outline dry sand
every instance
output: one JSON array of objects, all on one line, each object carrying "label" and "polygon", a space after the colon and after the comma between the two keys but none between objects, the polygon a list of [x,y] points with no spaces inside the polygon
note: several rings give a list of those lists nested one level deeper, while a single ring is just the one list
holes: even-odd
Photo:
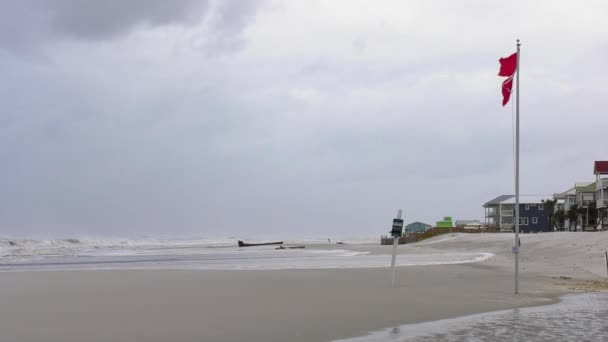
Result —
[{"label": "dry sand", "polygon": [[[283,270],[277,271],[172,271],[166,270],[144,271],[90,271],[10,272],[0,273],[0,341],[46,342],[97,341],[309,341],[326,341],[365,334],[369,331],[410,323],[434,320],[515,307],[553,303],[560,294],[577,290],[601,290],[605,285],[605,265],[601,255],[608,244],[608,233],[552,233],[522,236],[522,272],[521,295],[513,295],[512,256],[509,251],[513,236],[509,234],[461,234],[439,237],[429,241],[400,247],[401,259],[412,253],[445,253],[453,251],[493,252],[497,256],[486,261],[471,264],[401,267],[398,272],[398,288],[389,288],[390,274],[387,269]],[[381,253],[390,253],[390,247],[349,245],[339,247]]]}]

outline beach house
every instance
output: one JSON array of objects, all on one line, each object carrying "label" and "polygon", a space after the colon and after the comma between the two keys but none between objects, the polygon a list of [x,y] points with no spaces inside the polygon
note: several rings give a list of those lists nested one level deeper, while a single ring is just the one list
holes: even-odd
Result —
[{"label": "beach house", "polygon": [[596,228],[603,229],[608,228],[608,161],[595,161],[594,166],[594,173],[596,177],[595,188],[595,194],[597,214],[597,223]]},{"label": "beach house", "polygon": [[426,231],[431,228],[433,226],[419,221],[408,224],[405,228],[405,231],[409,233],[422,233]]},{"label": "beach house", "polygon": [[485,226],[496,228],[508,230],[513,226],[513,220],[514,214],[513,209],[513,205],[505,204],[500,204],[505,200],[515,196],[512,195],[501,195],[487,202],[483,206],[485,213]]},{"label": "beach house", "polygon": [[556,201],[556,210],[562,209],[563,210],[568,210],[572,205],[576,204],[576,191],[575,187],[573,187],[563,192],[554,194],[553,197]]},{"label": "beach house", "polygon": [[[519,211],[519,219],[520,231],[525,232],[530,232],[553,231],[550,219],[553,214],[553,209],[542,202],[553,197],[549,195],[525,195],[520,196]],[[486,226],[498,228],[504,232],[510,232],[514,230],[515,204],[515,195],[501,195],[490,201],[486,202],[483,206],[485,210]]]},{"label": "beach house", "polygon": [[586,184],[578,184],[575,186],[576,190],[576,196],[578,208],[579,208],[577,218],[577,226],[583,227],[585,229],[594,229],[596,221],[595,198],[596,186],[595,182],[591,182]]},{"label": "beach house", "polygon": [[568,218],[566,214],[569,209],[573,206],[577,204],[576,188],[573,187],[561,193],[557,193],[553,195],[553,199],[556,200],[555,211],[560,211],[560,210],[564,212],[564,217],[563,226],[558,222],[557,224],[559,229],[566,228],[571,226]]},{"label": "beach house", "polygon": [[451,216],[447,216],[443,217],[443,220],[436,222],[436,227],[439,228],[453,228],[454,226],[452,222],[452,217]]},{"label": "beach house", "polygon": [[[594,168],[595,182],[578,182],[571,188],[561,193],[555,194],[552,196],[557,201],[556,206],[556,210],[563,210],[565,214],[565,222],[564,227],[576,230],[589,230],[608,229],[608,161],[594,161]],[[571,223],[569,217],[574,217]]]},{"label": "beach house", "polygon": [[[575,230],[587,228],[588,229],[595,229],[596,221],[596,212],[595,208],[596,204],[595,200],[597,187],[596,186],[596,182],[576,182],[574,186],[562,193],[554,194],[553,197],[557,202],[556,206],[556,210],[563,210],[566,216],[564,227]],[[574,220],[570,223],[569,214],[570,210],[576,210],[573,214]]]}]

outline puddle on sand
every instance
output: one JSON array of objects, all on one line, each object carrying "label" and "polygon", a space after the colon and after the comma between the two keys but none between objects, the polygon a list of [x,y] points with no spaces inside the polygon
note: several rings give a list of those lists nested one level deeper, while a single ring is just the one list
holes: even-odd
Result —
[{"label": "puddle on sand", "polygon": [[349,339],[339,340],[339,342],[415,342],[430,341],[444,342],[526,341],[554,342],[559,341],[608,341],[608,294],[604,293],[568,295],[561,298],[560,303],[556,304],[536,307],[505,310],[450,319],[406,325],[375,332],[365,336]]}]

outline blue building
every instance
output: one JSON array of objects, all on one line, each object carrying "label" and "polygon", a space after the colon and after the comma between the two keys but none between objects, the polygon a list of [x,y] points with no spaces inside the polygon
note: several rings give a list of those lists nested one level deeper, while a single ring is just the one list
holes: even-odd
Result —
[{"label": "blue building", "polygon": [[553,231],[550,221],[551,212],[552,208],[547,207],[541,203],[527,203],[525,204],[520,204],[520,231],[525,232],[546,232]]},{"label": "blue building", "polygon": [[429,229],[433,227],[432,226],[428,224],[420,222],[414,222],[409,224],[405,227],[405,231],[411,233],[416,232],[420,233],[424,232]]}]

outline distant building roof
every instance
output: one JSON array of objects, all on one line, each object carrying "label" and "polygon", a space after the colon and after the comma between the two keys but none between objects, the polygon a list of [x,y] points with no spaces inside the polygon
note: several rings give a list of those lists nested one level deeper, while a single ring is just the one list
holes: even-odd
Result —
[{"label": "distant building roof", "polygon": [[594,183],[592,182],[576,182],[575,184],[575,188],[579,188],[586,187]]},{"label": "distant building roof", "polygon": [[[551,199],[553,197],[550,195],[520,195],[519,198],[519,203],[522,204],[533,204],[542,203],[543,200]],[[502,204],[515,204],[515,196],[513,196],[500,202]]]},{"label": "distant building roof", "polygon": [[432,225],[417,221],[415,222],[413,222],[406,225],[406,227],[412,225],[417,224],[421,224],[428,227],[432,227]]},{"label": "distant building roof", "polygon": [[594,174],[608,174],[608,161],[595,161],[594,166]]},{"label": "distant building roof", "polygon": [[455,226],[459,226],[474,225],[484,225],[478,220],[456,220],[455,222]]},{"label": "distant building roof", "polygon": [[595,192],[596,188],[595,186],[595,182],[576,182],[574,187],[564,192],[555,194],[553,196],[554,199],[563,199],[568,195],[576,195],[577,192]]},{"label": "distant building roof", "polygon": [[595,182],[591,182],[586,185],[582,186],[577,186],[576,189],[577,192],[595,192],[596,189]]},{"label": "distant building roof", "polygon": [[514,197],[514,195],[503,195],[499,196],[490,201],[486,202],[483,206],[484,207],[486,207],[490,205],[495,205],[500,203],[505,200],[509,198]]},{"label": "distant building roof", "polygon": [[575,195],[576,193],[576,189],[574,186],[566,191],[561,193],[557,193],[553,195],[553,198],[556,199],[563,199],[568,195]]}]

